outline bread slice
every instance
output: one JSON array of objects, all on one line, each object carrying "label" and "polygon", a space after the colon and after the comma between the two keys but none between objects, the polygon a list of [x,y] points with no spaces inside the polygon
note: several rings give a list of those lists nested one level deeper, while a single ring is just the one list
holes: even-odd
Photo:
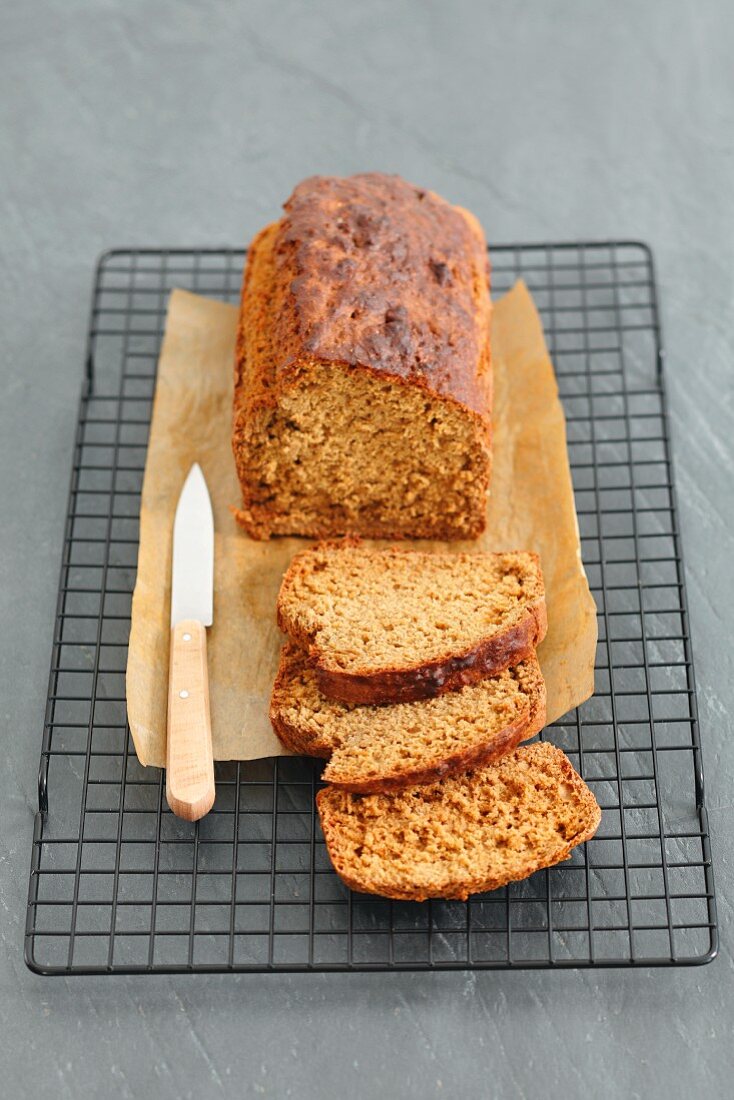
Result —
[{"label": "bread slice", "polygon": [[436,698],[391,706],[354,706],[325,698],[318,689],[316,672],[305,653],[293,642],[284,645],[272,697],[270,715],[274,729],[286,746],[300,754],[328,758],[323,779],[346,790],[366,792],[396,789],[412,784],[433,782],[441,776],[498,759],[521,742],[539,732],[545,722],[545,684],[535,655],[496,676]]},{"label": "bread slice", "polygon": [[419,902],[428,898],[465,899],[470,895],[495,889],[566,859],[574,847],[592,837],[601,821],[601,811],[591,791],[574,770],[564,753],[549,743],[538,743],[518,748],[496,763],[428,785],[411,787],[395,793],[360,795],[329,786],[317,794],[317,804],[327,849],[336,872],[352,890]]},{"label": "bread slice", "polygon": [[307,650],[316,667],[319,689],[327,697],[349,703],[376,704],[414,701],[454,690],[500,672],[528,657],[545,635],[547,627],[544,587],[538,556],[529,552],[459,554],[419,552],[400,548],[371,549],[352,539],[340,543],[324,542],[296,556],[284,576],[277,604],[279,626]]}]

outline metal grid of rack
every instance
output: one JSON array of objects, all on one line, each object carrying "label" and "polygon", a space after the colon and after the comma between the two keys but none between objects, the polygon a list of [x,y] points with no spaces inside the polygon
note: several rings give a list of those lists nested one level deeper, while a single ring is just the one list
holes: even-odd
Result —
[{"label": "metal grid of rack", "polygon": [[138,515],[158,355],[169,289],[180,286],[221,300],[236,302],[244,253],[236,249],[118,250],[101,258],[94,290],[87,367],[77,428],[42,748],[26,929],[26,962],[45,974],[291,970],[357,970],[662,965],[705,963],[716,953],[716,920],[692,661],[663,387],[662,351],[651,254],[637,242],[496,246],[492,251],[495,294],[524,277],[542,315],[564,405],[584,560],[600,617],[595,696],[542,734],[566,751],[604,807],[601,830],[567,862],[505,889],[460,902],[400,903],[349,893],[330,869],[313,807],[321,765],[297,757],[217,765],[217,798],[213,812],[193,827],[167,810],[162,772],[139,766],[126,723],[124,677],[138,541]]}]

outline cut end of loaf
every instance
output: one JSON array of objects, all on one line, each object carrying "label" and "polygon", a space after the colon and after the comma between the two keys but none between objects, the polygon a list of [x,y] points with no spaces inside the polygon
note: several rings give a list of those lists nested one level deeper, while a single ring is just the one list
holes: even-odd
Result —
[{"label": "cut end of loaf", "polygon": [[518,748],[499,762],[428,785],[411,787],[396,793],[357,795],[329,786],[318,793],[317,803],[327,848],[336,871],[351,889],[404,900],[420,901],[430,898],[465,899],[472,894],[493,890],[566,859],[573,848],[593,836],[602,818],[596,799],[561,750],[546,742]]},{"label": "cut end of loaf", "polygon": [[484,528],[490,469],[488,432],[477,416],[418,387],[381,378],[373,372],[340,364],[319,364],[306,360],[293,367],[291,383],[282,387],[277,403],[260,403],[235,420],[234,455],[244,495],[239,520],[254,538],[293,534],[326,537],[357,533],[367,537],[459,539],[476,538]]}]

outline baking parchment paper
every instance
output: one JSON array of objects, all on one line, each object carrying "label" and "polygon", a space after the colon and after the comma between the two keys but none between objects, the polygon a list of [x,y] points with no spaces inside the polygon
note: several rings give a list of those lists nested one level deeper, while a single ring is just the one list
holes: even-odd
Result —
[{"label": "baking parchment paper", "polygon": [[[275,603],[282,575],[294,553],[310,543],[300,538],[254,541],[237,527],[229,507],[241,499],[230,445],[234,348],[238,309],[179,289],[171,292],[157,379],[141,503],[139,552],[126,677],[128,718],[138,758],[143,765],[165,766],[171,563],[173,517],[181,488],[193,461],[201,465],[211,494],[215,528],[214,622],[208,633],[211,717],[215,760],[250,759],[286,754],[269,725],[268,704],[282,639],[275,621]],[[538,652],[548,694],[548,719],[550,723],[592,695],[597,634],[596,610],[583,568],[566,442],[565,420],[539,317],[527,287],[521,282],[494,304],[492,342],[494,369],[494,459],[486,533],[478,541],[461,543],[415,542],[415,547],[457,551],[530,549],[539,552],[545,579],[549,629]]]}]

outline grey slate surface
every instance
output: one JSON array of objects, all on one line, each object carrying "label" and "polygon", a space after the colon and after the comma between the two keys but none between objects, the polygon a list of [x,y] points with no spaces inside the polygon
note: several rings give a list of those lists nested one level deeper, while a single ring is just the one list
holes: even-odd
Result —
[{"label": "grey slate surface", "polygon": [[[0,482],[2,541],[0,680],[4,752],[0,839],[0,1090],[12,1097],[250,1097],[669,1097],[730,1095],[734,1014],[731,718],[734,694],[730,630],[732,606],[734,267],[733,7],[724,0],[585,3],[581,0],[290,2],[199,0],[39,0],[31,4],[4,4],[0,48],[0,360],[2,403]],[[315,171],[344,173],[367,168],[395,170],[475,210],[494,241],[640,236],[656,250],[666,344],[674,448],[696,659],[722,940],[721,957],[704,969],[643,972],[221,977],[43,980],[24,970],[22,940],[36,776],[67,484],[93,262],[101,249],[119,244],[186,245],[243,242],[270,217],[298,179]]]}]

